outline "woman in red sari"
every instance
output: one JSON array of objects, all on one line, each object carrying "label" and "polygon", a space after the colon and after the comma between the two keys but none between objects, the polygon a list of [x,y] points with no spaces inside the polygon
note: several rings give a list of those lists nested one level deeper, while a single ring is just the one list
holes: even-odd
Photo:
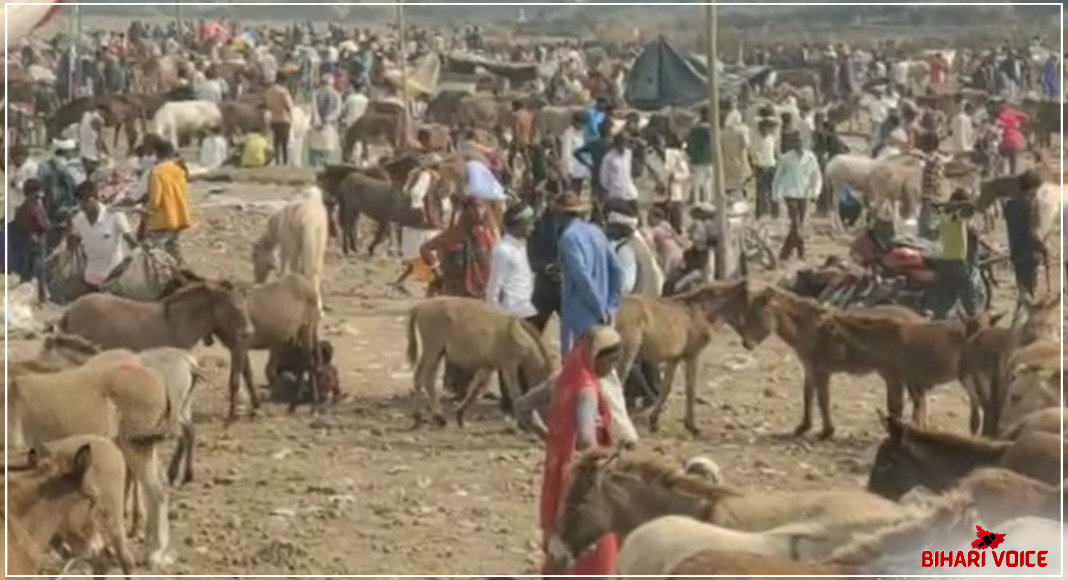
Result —
[{"label": "woman in red sari", "polygon": [[[598,378],[609,375],[618,363],[621,340],[619,334],[611,327],[597,326],[578,340],[564,358],[561,370],[552,393],[548,421],[547,446],[540,505],[540,522],[543,532],[543,542],[548,550],[549,538],[554,537],[569,485],[569,467],[576,452],[612,445],[609,428],[611,421],[609,405],[599,387]],[[547,555],[542,573],[595,576],[608,578],[613,576],[618,544],[615,534],[608,534],[600,539],[593,548],[584,552],[568,570],[557,570],[552,553]]]}]

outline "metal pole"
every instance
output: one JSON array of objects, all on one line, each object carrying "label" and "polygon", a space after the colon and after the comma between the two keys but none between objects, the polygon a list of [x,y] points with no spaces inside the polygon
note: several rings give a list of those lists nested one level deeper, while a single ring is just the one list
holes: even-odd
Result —
[{"label": "metal pole", "polygon": [[179,0],[175,7],[175,16],[178,25],[180,28],[183,21],[183,8],[182,4]]},{"label": "metal pole", "polygon": [[721,143],[720,138],[721,131],[718,77],[718,56],[717,52],[718,34],[718,19],[716,3],[713,1],[706,5],[707,29],[708,94],[710,116],[708,120],[711,133],[713,184],[713,190],[717,219],[717,225],[720,235],[716,253],[716,278],[721,280],[727,277],[728,260],[731,248],[726,194],[724,186]]},{"label": "metal pole", "polygon": [[410,98],[408,80],[408,61],[405,18],[404,4],[403,0],[398,0],[396,7],[396,14],[398,29],[400,69],[401,73],[401,91],[403,107],[402,128],[402,134],[404,137],[404,145],[406,148],[410,134],[411,119]]}]

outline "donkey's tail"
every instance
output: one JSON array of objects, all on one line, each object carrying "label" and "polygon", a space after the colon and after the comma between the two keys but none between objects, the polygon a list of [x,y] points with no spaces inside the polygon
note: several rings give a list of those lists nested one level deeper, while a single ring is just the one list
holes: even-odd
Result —
[{"label": "donkey's tail", "polygon": [[421,356],[422,348],[422,343],[417,326],[418,321],[417,316],[417,309],[414,308],[409,311],[407,323],[407,360],[410,366],[414,367]]}]

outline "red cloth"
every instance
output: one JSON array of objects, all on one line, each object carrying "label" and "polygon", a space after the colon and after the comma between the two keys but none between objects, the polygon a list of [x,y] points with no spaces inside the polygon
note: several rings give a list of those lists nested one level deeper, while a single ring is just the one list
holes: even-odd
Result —
[{"label": "red cloth", "polygon": [[[576,451],[577,433],[576,406],[579,393],[586,389],[592,389],[597,394],[599,418],[597,429],[598,443],[603,446],[611,445],[609,430],[610,413],[608,404],[600,390],[592,368],[591,343],[589,338],[581,338],[566,355],[552,395],[548,419],[548,435],[540,503],[540,522],[543,532],[543,543],[555,532],[569,484],[569,468]],[[586,575],[609,577],[613,576],[619,541],[613,533],[600,538],[594,548],[583,553],[569,571],[550,571],[548,560],[543,567],[543,573]]]},{"label": "red cloth", "polygon": [[1020,113],[1014,109],[1010,108],[1005,108],[998,114],[997,123],[1002,132],[1001,148],[1007,150],[1018,150],[1022,149],[1024,139],[1021,131],[1022,119]]}]

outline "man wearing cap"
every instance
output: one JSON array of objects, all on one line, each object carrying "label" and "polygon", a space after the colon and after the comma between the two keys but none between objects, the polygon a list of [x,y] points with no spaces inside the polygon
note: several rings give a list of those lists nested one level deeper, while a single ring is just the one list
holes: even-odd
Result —
[{"label": "man wearing cap", "polygon": [[560,267],[562,278],[560,324],[561,339],[560,344],[562,354],[570,350],[573,340],[589,330],[596,324],[611,324],[620,302],[622,290],[622,272],[617,259],[603,231],[581,218],[590,209],[577,195],[566,193],[557,198],[554,207],[558,215],[560,232],[559,251],[561,260]]},{"label": "man wearing cap", "polygon": [[315,91],[313,98],[312,117],[312,128],[309,139],[309,159],[311,167],[320,167],[326,164],[335,151],[339,149],[340,139],[336,125],[340,115],[341,103],[340,97],[332,84],[332,76],[324,75],[321,80],[321,87]]},{"label": "man wearing cap", "polygon": [[76,143],[70,139],[53,141],[55,155],[40,167],[39,176],[44,186],[44,193],[43,198],[50,222],[54,224],[65,223],[71,212],[77,205],[75,190],[78,184],[84,181],[84,174],[80,168],[80,162],[76,157]]},{"label": "man wearing cap", "polygon": [[533,288],[533,276],[527,254],[526,241],[531,232],[534,219],[534,210],[529,206],[520,202],[508,208],[504,215],[504,234],[495,244],[491,252],[489,275],[486,285],[486,301],[509,314],[526,319],[536,316],[537,312],[532,302]]}]

